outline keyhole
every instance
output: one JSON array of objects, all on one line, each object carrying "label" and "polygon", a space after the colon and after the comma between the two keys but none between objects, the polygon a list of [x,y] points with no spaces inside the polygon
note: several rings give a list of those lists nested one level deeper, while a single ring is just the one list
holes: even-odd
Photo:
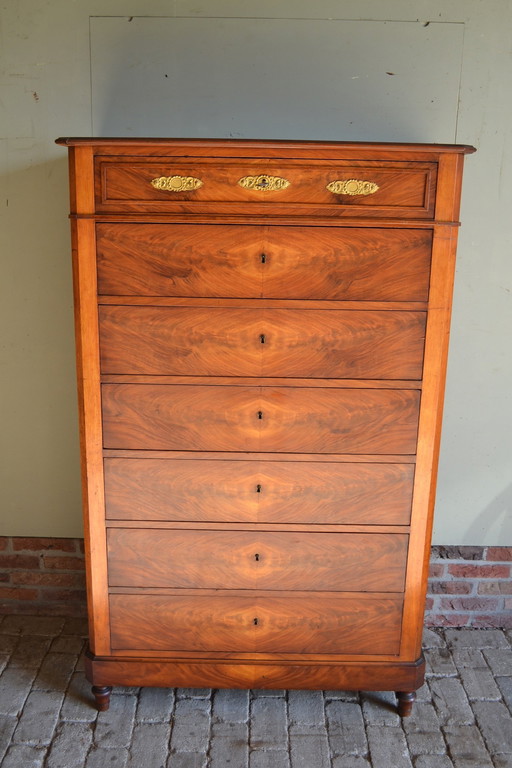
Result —
[{"label": "keyhole", "polygon": [[260,556],[259,553],[256,553],[254,556],[255,561],[259,561],[260,560]]},{"label": "keyhole", "polygon": [[260,257],[261,259],[261,263],[266,263],[266,254],[264,253],[262,253]]},{"label": "keyhole", "polygon": [[253,624],[256,625],[258,625],[258,618],[255,617],[253,620]]},{"label": "keyhole", "polygon": [[258,414],[258,419],[263,419],[263,413],[262,411],[258,411],[257,416]]},{"label": "keyhole", "polygon": [[261,494],[262,488],[261,484],[257,484],[256,488],[256,492]]},{"label": "keyhole", "polygon": [[260,341],[263,345],[264,344],[266,340],[265,338],[265,334],[260,334]]}]

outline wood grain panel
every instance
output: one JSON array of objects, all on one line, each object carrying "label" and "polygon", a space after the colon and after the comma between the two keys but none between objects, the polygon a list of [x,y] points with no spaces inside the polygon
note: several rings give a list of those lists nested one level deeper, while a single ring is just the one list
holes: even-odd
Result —
[{"label": "wood grain panel", "polygon": [[100,306],[99,310],[101,363],[102,372],[108,374],[139,374],[237,376],[333,377],[399,379],[421,379],[426,316],[424,312],[318,310],[238,309]]},{"label": "wood grain panel", "polygon": [[113,528],[108,531],[109,586],[215,589],[286,590],[325,590],[399,592],[403,591],[408,536],[404,534],[344,533],[275,532],[168,529],[133,529]]},{"label": "wood grain panel", "polygon": [[210,596],[195,596],[111,595],[112,649],[212,651],[270,653],[318,653],[397,654],[399,646],[402,603],[400,598],[378,598],[361,600],[356,594],[354,598],[318,597],[313,593],[308,598],[289,597],[232,597],[227,593],[219,592],[214,601]]},{"label": "wood grain panel", "polygon": [[290,452],[407,454],[415,452],[419,401],[419,393],[414,390],[345,389],[341,390],[275,387],[251,387],[117,384],[103,384],[102,389],[104,428],[104,448],[168,450],[256,451]]},{"label": "wood grain panel", "polygon": [[[101,158],[98,163],[97,178],[97,210],[126,210],[135,202],[140,210],[172,210],[181,203],[187,203],[186,210],[193,210],[206,203],[263,203],[271,208],[276,204],[313,204],[336,208],[349,208],[353,215],[367,215],[370,211],[374,212],[394,210],[404,216],[413,213],[418,217],[432,217],[434,200],[436,165],[418,162],[400,163],[369,162],[365,163],[323,162],[284,161],[271,163],[254,160],[223,162],[217,158],[203,159],[199,162],[191,160],[164,158],[140,161]],[[373,182],[378,188],[372,195],[337,195],[327,190],[327,185],[334,181],[352,179]],[[151,183],[156,177],[189,176],[202,180],[202,186],[192,191],[168,191],[155,188]],[[248,189],[238,184],[240,179],[261,174],[287,179],[289,185],[276,191]]]},{"label": "wood grain panel", "polygon": [[194,521],[255,522],[329,524],[405,524],[409,523],[414,465],[394,464],[343,464],[312,462],[287,462],[136,459],[108,458],[104,461],[107,518],[113,520]]},{"label": "wood grain panel", "polygon": [[120,223],[97,223],[98,271],[98,290],[101,295],[190,296],[247,298],[251,297],[382,301],[425,301],[428,297],[428,282],[432,234],[430,230],[362,228],[216,225]]}]

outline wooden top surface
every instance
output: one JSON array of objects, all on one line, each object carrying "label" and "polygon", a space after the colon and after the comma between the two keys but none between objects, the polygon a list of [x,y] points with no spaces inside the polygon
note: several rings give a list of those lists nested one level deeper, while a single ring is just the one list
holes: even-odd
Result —
[{"label": "wooden top surface", "polygon": [[471,154],[477,150],[472,145],[419,143],[369,142],[315,141],[279,140],[227,139],[153,138],[103,137],[61,137],[56,139],[56,143],[63,146],[110,146],[114,145],[123,146],[153,146],[170,147],[178,145],[190,145],[198,147],[210,147],[237,146],[247,148],[273,149],[299,147],[313,150],[318,149],[375,151],[420,152],[453,153]]}]

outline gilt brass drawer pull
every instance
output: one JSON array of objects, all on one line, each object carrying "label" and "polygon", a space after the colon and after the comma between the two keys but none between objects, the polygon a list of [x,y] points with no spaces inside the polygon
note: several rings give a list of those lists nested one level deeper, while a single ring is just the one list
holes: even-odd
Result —
[{"label": "gilt brass drawer pull", "polygon": [[155,189],[176,192],[191,191],[201,187],[203,183],[200,179],[190,176],[185,176],[176,175],[168,177],[163,176],[152,180],[151,184]]},{"label": "gilt brass drawer pull", "polygon": [[278,191],[286,189],[291,184],[288,180],[282,177],[272,176],[262,174],[257,176],[247,176],[242,178],[238,181],[238,185],[244,188],[259,191]]},{"label": "gilt brass drawer pull", "polygon": [[346,180],[337,180],[330,183],[326,187],[331,193],[344,195],[357,196],[359,195],[364,196],[372,194],[378,191],[379,187],[376,183],[370,181],[366,181],[354,179],[350,179]]}]

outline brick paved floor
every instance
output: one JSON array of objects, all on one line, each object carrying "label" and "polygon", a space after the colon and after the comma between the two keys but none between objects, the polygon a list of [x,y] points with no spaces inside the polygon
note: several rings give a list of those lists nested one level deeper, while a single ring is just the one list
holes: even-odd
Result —
[{"label": "brick paved floor", "polygon": [[0,616],[0,766],[8,768],[512,768],[512,631],[457,629],[425,631],[425,647],[428,669],[427,684],[420,690],[413,716],[401,722],[394,710],[394,695],[387,693],[237,691],[190,689],[114,689],[110,711],[98,714],[92,706],[90,692],[83,673],[83,653],[86,629],[83,620],[40,617]]}]

